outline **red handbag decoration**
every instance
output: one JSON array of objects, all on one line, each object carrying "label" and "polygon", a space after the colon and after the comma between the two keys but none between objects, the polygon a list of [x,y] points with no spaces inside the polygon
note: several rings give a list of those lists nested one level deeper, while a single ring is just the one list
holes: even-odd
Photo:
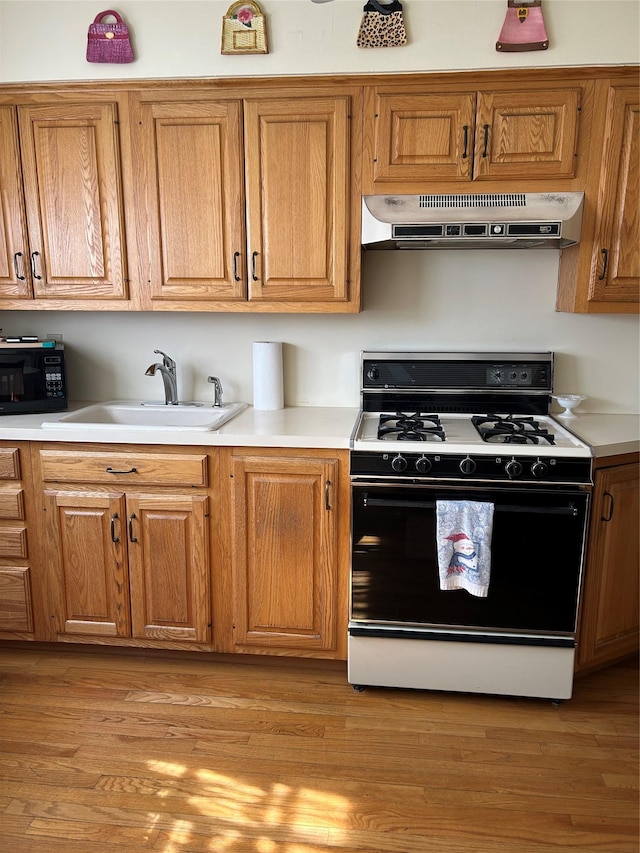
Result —
[{"label": "red handbag decoration", "polygon": [[[133,51],[131,46],[128,28],[119,14],[113,10],[105,10],[98,14],[93,23],[89,26],[86,57],[88,62],[99,63],[128,63],[134,61]],[[102,23],[103,18],[111,16],[116,18],[116,23]]]},{"label": "red handbag decoration", "polygon": [[517,52],[522,51],[545,50],[549,47],[549,42],[545,27],[541,6],[541,0],[508,0],[508,7],[506,15],[495,49],[501,52]]}]

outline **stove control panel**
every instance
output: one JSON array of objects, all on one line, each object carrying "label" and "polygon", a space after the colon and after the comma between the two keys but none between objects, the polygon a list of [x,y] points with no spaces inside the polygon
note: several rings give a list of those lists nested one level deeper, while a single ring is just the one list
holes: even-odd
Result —
[{"label": "stove control panel", "polygon": [[494,481],[587,484],[591,483],[591,460],[587,458],[519,456],[508,453],[492,455],[477,455],[354,451],[351,455],[351,475],[361,477],[395,477],[430,480],[434,479]]}]

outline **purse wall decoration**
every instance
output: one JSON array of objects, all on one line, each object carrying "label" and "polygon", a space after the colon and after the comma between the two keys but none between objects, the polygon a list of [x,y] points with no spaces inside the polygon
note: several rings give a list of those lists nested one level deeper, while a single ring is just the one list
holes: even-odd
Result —
[{"label": "purse wall decoration", "polygon": [[545,27],[540,0],[508,0],[508,6],[506,16],[495,49],[500,52],[519,52],[539,50],[546,50],[549,46],[549,42]]},{"label": "purse wall decoration", "polygon": [[403,7],[399,0],[394,0],[390,3],[383,4],[375,0],[370,0],[365,4],[356,43],[358,47],[368,48],[401,46],[407,44],[407,37],[403,15]]},{"label": "purse wall decoration", "polygon": [[[113,63],[120,64],[134,62],[134,57],[128,29],[122,18],[116,10],[105,10],[98,14],[88,29],[86,60],[93,63]],[[115,22],[104,23],[103,19],[109,17],[115,18]]]},{"label": "purse wall decoration", "polygon": [[223,18],[221,54],[225,55],[238,54],[268,54],[266,26],[265,18],[257,2],[247,2],[247,0],[240,0],[231,5]]}]

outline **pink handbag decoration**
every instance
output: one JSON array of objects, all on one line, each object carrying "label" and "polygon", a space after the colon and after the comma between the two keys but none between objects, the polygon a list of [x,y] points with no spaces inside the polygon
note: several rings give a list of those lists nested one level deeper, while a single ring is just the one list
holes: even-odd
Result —
[{"label": "pink handbag decoration", "polygon": [[541,0],[508,0],[508,6],[506,15],[496,46],[496,50],[502,52],[511,52],[545,50],[549,47],[549,42],[545,27],[541,6]]},{"label": "pink handbag decoration", "polygon": [[[88,62],[99,63],[131,63],[134,59],[128,29],[120,15],[115,10],[105,10],[98,14],[93,23],[89,26],[86,57]],[[102,23],[103,18],[112,16],[116,19],[115,23]]]}]

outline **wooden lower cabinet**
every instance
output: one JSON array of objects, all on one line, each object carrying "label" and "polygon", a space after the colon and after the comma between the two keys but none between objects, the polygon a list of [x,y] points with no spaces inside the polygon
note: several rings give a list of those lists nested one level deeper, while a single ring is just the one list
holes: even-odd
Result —
[{"label": "wooden lower cabinet", "polygon": [[[153,490],[153,477],[170,481],[174,479],[200,479],[206,455],[131,451],[116,448],[84,453],[53,449],[39,452],[40,469],[43,480],[44,539],[50,575],[49,590],[53,639],[70,641],[115,643],[128,641],[177,649],[183,645],[210,649],[211,621],[209,570],[209,493],[186,492],[187,482],[169,492],[166,487]],[[75,480],[79,472],[92,473],[93,484],[47,483],[50,476]],[[138,476],[145,488],[105,486],[121,478],[135,481]]]},{"label": "wooden lower cabinet", "polygon": [[34,585],[38,582],[34,576],[34,542],[33,529],[29,529],[32,519],[29,455],[28,444],[1,442],[0,447],[0,639],[36,639],[36,617],[34,611]]},{"label": "wooden lower cabinet", "polygon": [[638,651],[640,618],[639,607],[639,585],[640,553],[638,520],[640,516],[640,490],[638,454],[601,460],[596,470],[585,571],[578,641],[578,671],[594,669],[613,662]]},{"label": "wooden lower cabinet", "polygon": [[346,655],[349,507],[348,454],[334,451],[253,450],[236,449],[225,453],[222,468],[229,480],[227,541],[223,552],[219,582],[226,586],[230,603],[225,614],[216,623],[230,627],[231,645],[221,650],[251,653],[277,654],[344,659]]}]

